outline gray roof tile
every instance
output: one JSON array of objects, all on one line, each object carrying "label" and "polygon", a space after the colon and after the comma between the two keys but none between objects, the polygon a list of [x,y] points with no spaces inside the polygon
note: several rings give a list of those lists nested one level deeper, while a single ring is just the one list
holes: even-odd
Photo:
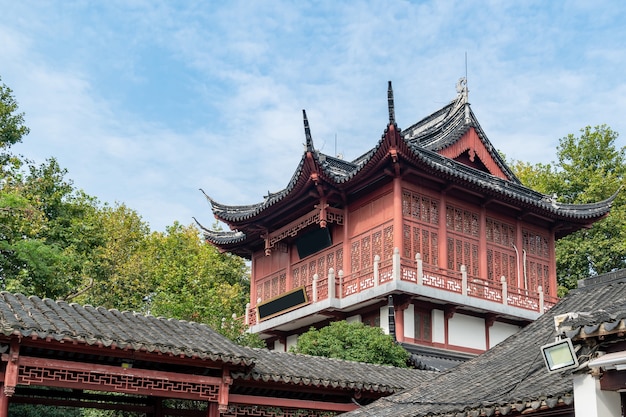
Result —
[{"label": "gray roof tile", "polygon": [[[399,132],[402,141],[407,150],[407,157],[423,169],[430,170],[437,175],[447,178],[452,178],[469,187],[478,189],[551,217],[583,223],[588,219],[595,219],[608,213],[616,194],[603,201],[589,204],[564,204],[553,201],[547,196],[522,185],[493,146],[482,129],[469,104],[465,104],[463,97],[459,96],[449,104],[438,110],[402,132],[393,124],[394,129]],[[254,218],[285,199],[295,191],[301,189],[308,180],[306,169],[307,151],[305,151],[290,181],[284,189],[274,193],[270,193],[259,203],[247,205],[228,205],[219,203],[207,196],[215,216],[234,227],[238,227]],[[384,146],[388,126],[381,138],[373,148],[351,162],[345,161],[322,153],[316,150],[311,151],[314,162],[327,181],[342,190],[348,189],[353,180],[360,178],[385,155],[378,151]],[[475,129],[480,139],[499,168],[505,173],[507,180],[497,177],[441,155],[438,152],[456,142],[471,126]],[[254,238],[246,234],[245,225],[242,230],[226,231],[213,231],[204,227],[198,223],[207,240],[219,246],[236,246]],[[466,105],[469,116],[466,121]]]},{"label": "gray roof tile", "polygon": [[578,311],[591,311],[590,317],[599,317],[598,321],[582,320],[574,325],[581,331],[590,322],[606,324],[606,320],[626,316],[626,270],[622,270],[610,280],[600,285],[581,288],[573,291],[539,319],[487,352],[469,361],[436,376],[431,380],[412,389],[379,400],[370,405],[344,415],[363,416],[433,417],[459,415],[493,415],[493,411],[514,409],[520,412],[542,406],[550,408],[560,405],[571,404],[573,400],[572,370],[559,373],[547,373],[539,348],[553,340],[557,334],[553,316]]},{"label": "gray roof tile", "polygon": [[101,307],[97,308],[32,296],[2,292],[0,296],[0,334],[7,336],[18,336],[61,341],[71,341],[91,345],[114,346],[121,348],[195,357],[239,365],[252,365],[255,358],[248,356],[251,352],[236,345],[204,324],[149,316],[134,312],[110,310]]},{"label": "gray roof tile", "polygon": [[248,348],[257,360],[255,366],[248,373],[240,372],[233,375],[235,379],[278,382],[282,383],[324,387],[336,387],[342,389],[360,389],[373,392],[390,393],[397,392],[433,378],[436,372],[356,362],[298,354],[273,352],[263,349],[252,349]]}]

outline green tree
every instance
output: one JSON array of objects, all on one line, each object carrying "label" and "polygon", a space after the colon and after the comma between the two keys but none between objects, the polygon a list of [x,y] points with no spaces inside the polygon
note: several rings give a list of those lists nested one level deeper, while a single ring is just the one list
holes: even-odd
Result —
[{"label": "green tree", "polygon": [[21,142],[22,138],[29,133],[29,129],[24,124],[24,114],[18,112],[18,105],[13,95],[13,91],[9,87],[2,83],[0,77],[0,170],[2,170],[9,159],[10,155],[8,151],[11,146],[17,143]]},{"label": "green tree", "polygon": [[10,291],[56,298],[67,298],[80,284],[84,279],[92,250],[98,244],[85,221],[97,210],[97,202],[94,198],[75,190],[71,182],[65,179],[66,171],[60,168],[56,160],[51,159],[37,167],[26,161],[25,170],[18,169],[16,165],[3,172],[3,180],[0,186],[0,216],[3,220],[0,232],[0,266],[5,288]]},{"label": "green tree", "polygon": [[[618,134],[605,125],[593,127],[588,126],[580,130],[580,136],[570,134],[560,140],[557,149],[558,162],[534,165],[515,161],[510,165],[518,177],[525,185],[543,193],[556,196],[558,202],[582,204],[595,202],[608,198],[624,185],[626,168],[625,149],[615,147]],[[594,275],[626,267],[626,198],[623,191],[617,197],[608,216],[595,224],[591,228],[581,230],[558,241],[556,246],[557,276],[561,294],[576,286],[578,280]]]},{"label": "green tree", "polygon": [[240,318],[244,314],[249,292],[249,276],[248,269],[242,258],[228,254],[219,253],[216,248],[201,241],[198,229],[194,225],[186,226],[176,223],[166,228],[165,232],[146,233],[147,227],[136,213],[122,205],[112,209],[105,209],[101,216],[99,226],[106,236],[104,244],[95,251],[95,264],[106,278],[96,282],[92,289],[86,291],[77,298],[80,302],[125,310],[143,311],[155,315],[205,323],[238,343],[260,347],[265,346],[258,337],[248,334]]},{"label": "green tree", "polygon": [[385,335],[380,327],[371,327],[359,322],[336,321],[318,330],[313,328],[299,336],[296,346],[290,350],[297,353],[378,364],[392,365],[398,367],[406,367],[409,354],[403,347],[396,343],[390,335]]}]

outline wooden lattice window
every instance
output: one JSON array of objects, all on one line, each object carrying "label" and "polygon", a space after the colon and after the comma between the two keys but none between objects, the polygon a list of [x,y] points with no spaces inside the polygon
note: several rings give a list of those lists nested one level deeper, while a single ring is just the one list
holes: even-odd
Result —
[{"label": "wooden lattice window", "polygon": [[522,247],[526,254],[527,258],[527,278],[529,290],[536,291],[540,285],[545,293],[550,293],[552,285],[551,279],[549,273],[550,253],[548,244],[549,240],[547,236],[537,232],[526,229],[522,231]]},{"label": "wooden lattice window", "polygon": [[461,265],[465,265],[469,274],[475,276],[479,276],[478,242],[479,230],[480,230],[478,213],[450,205],[446,205],[446,227],[448,231],[447,246],[447,268],[459,272]]},{"label": "wooden lattice window", "polygon": [[517,278],[517,257],[514,247],[516,239],[515,226],[492,218],[486,218],[486,236],[488,251],[487,264],[488,272],[487,270],[488,279],[499,282],[501,275],[505,277],[508,284],[517,287],[518,285]]},{"label": "wooden lattice window", "polygon": [[420,253],[422,257],[423,262],[429,264],[434,265],[438,265],[438,233],[432,230],[415,225],[409,224],[405,224],[403,227],[403,245],[404,249],[403,254],[404,258],[414,259],[416,253]]},{"label": "wooden lattice window", "polygon": [[374,258],[377,254],[383,261],[391,258],[393,254],[393,225],[373,230],[371,233],[365,234],[355,237],[351,244],[350,265],[350,272],[357,272],[372,267]]},{"label": "wooden lattice window", "polygon": [[447,238],[448,262],[447,268],[456,271],[460,271],[461,265],[465,265],[469,274],[474,276],[478,276],[479,269],[478,250],[478,242],[451,236]]},{"label": "wooden lattice window", "polygon": [[430,198],[430,197],[406,190],[403,193],[402,205],[403,209],[403,216],[407,218],[434,225],[439,225],[439,204],[438,200]]},{"label": "wooden lattice window", "polygon": [[452,206],[448,205],[446,208],[446,226],[449,231],[451,231],[469,236],[475,237],[479,237],[479,217],[478,213],[473,212]]}]

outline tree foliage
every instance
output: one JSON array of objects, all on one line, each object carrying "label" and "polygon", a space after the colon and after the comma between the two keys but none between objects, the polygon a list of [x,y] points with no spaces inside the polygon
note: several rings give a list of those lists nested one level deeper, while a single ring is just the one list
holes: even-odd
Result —
[{"label": "tree foliage", "polygon": [[29,133],[29,129],[24,125],[24,114],[18,112],[18,105],[13,95],[13,91],[9,87],[2,83],[0,77],[0,169],[8,162],[10,155],[8,151],[11,146],[17,143],[21,142],[22,138]]},{"label": "tree foliage", "polygon": [[163,232],[152,232],[138,213],[123,204],[107,205],[75,188],[66,172],[53,157],[39,165],[21,157],[10,155],[9,147],[20,141],[28,132],[10,89],[2,84],[0,88],[0,153],[3,158],[0,173],[0,285],[3,290],[118,309],[144,312],[174,318],[206,323],[233,340],[259,347],[265,345],[259,338],[246,333],[242,322],[236,318],[244,314],[249,291],[248,269],[242,258],[218,252],[216,248],[202,241],[197,227],[175,223]]},{"label": "tree foliage", "polygon": [[378,364],[392,365],[398,367],[406,367],[409,354],[404,348],[396,343],[390,335],[385,335],[380,327],[371,327],[359,322],[336,321],[318,330],[312,327],[309,331],[299,336],[296,347],[291,350],[297,353]]},{"label": "tree foliage", "polygon": [[[605,125],[593,127],[588,126],[580,130],[580,136],[570,134],[560,140],[557,149],[558,161],[551,164],[531,164],[515,161],[511,165],[518,178],[526,185],[543,193],[556,196],[558,202],[582,204],[596,202],[608,198],[624,185],[626,168],[625,149],[615,147],[618,134]],[[595,224],[590,228],[581,230],[558,241],[556,246],[557,268],[557,276],[561,294],[577,286],[577,281],[592,275],[603,273],[626,267],[626,197],[622,191],[614,201],[610,215]]]}]

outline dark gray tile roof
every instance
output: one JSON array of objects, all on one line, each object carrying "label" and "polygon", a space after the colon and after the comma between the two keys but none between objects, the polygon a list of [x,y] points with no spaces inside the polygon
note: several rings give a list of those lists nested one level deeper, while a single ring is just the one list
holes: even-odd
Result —
[{"label": "dark gray tile roof", "polygon": [[[304,153],[288,185],[282,190],[267,194],[261,202],[248,205],[226,205],[207,197],[217,218],[237,227],[250,221],[307,184],[310,165],[305,162],[311,157],[325,180],[342,190],[348,188],[352,181],[367,175],[387,153],[379,151],[386,145],[386,134],[392,126],[400,135],[407,152],[406,157],[411,159],[414,164],[439,176],[456,179],[460,184],[503,198],[513,204],[523,206],[552,218],[584,223],[588,219],[596,219],[608,213],[616,194],[603,201],[590,204],[564,204],[553,201],[550,197],[534,191],[522,185],[486,136],[473,112],[461,95],[449,104],[438,110],[402,132],[395,125],[387,127],[382,137],[374,147],[351,162],[327,155],[313,149],[311,140],[310,149]],[[506,180],[476,169],[454,160],[440,155],[439,151],[453,144],[473,126],[480,139],[497,165],[507,176]],[[237,245],[255,237],[246,235],[246,229],[224,232],[215,232],[200,225],[207,240],[219,246]]]},{"label": "dark gray tile roof", "polygon": [[139,313],[98,308],[31,296],[0,292],[0,338],[17,336],[30,339],[47,339],[51,350],[58,349],[62,351],[67,342],[75,342],[91,346],[101,346],[198,358],[238,365],[246,365],[246,371],[233,369],[233,379],[241,381],[259,381],[280,384],[368,391],[389,394],[414,386],[433,377],[434,372],[361,363],[318,357],[275,352],[238,346],[204,324],[143,315]]},{"label": "dark gray tile roof", "polygon": [[[436,152],[440,151],[454,144],[459,139],[473,126],[479,138],[500,169],[505,173],[509,180],[516,183],[520,182],[488,139],[471,108],[466,102],[462,94],[447,105],[421,120],[403,131],[403,137],[410,146],[426,149]],[[470,114],[466,116],[466,106]]]},{"label": "dark gray tile roof", "polygon": [[253,357],[249,356],[251,352],[236,345],[204,324],[171,319],[159,318],[134,312],[111,310],[101,307],[83,306],[73,303],[17,294],[2,292],[0,296],[0,335],[39,339],[47,339],[58,342],[74,342],[92,345],[166,354],[181,355],[188,357],[205,359],[237,365],[251,365],[254,361]]},{"label": "dark gray tile roof", "polygon": [[423,369],[437,371],[445,371],[461,364],[476,356],[472,354],[466,354],[453,352],[442,349],[404,343],[400,344],[411,354],[410,359],[416,369]]},{"label": "dark gray tile roof", "polygon": [[301,385],[317,387],[357,390],[385,393],[394,393],[417,385],[433,378],[436,372],[363,363],[305,355],[247,348],[251,351],[250,355],[256,357],[256,365],[248,372],[239,372],[232,374],[235,380],[248,380]]},{"label": "dark gray tile roof", "polygon": [[[612,323],[604,317],[624,317],[626,302],[626,271],[622,271],[614,280],[600,285],[581,288],[572,292],[536,321],[490,350],[476,358],[438,375],[431,380],[412,389],[377,401],[370,405],[344,415],[349,416],[369,416],[428,417],[493,415],[497,411],[508,414],[511,410],[528,411],[542,407],[552,408],[559,405],[571,404],[573,400],[572,371],[548,374],[540,353],[540,347],[554,340],[556,334],[554,316],[567,313],[584,311],[595,312],[603,323]],[[602,310],[610,312],[608,316],[603,315]],[[579,329],[585,325],[585,321],[580,323]]]}]

